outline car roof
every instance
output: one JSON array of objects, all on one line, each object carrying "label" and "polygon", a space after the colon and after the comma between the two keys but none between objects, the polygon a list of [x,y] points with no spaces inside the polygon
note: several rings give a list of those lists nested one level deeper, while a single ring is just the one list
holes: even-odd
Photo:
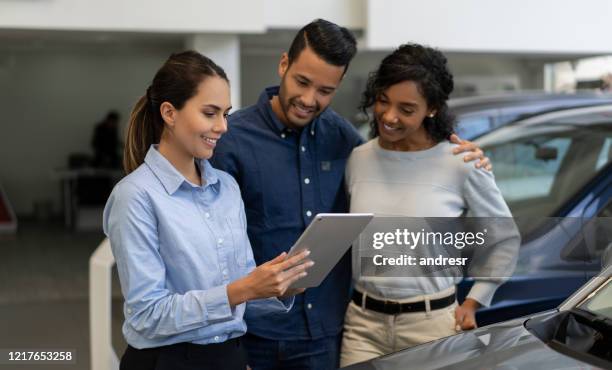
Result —
[{"label": "car roof", "polygon": [[519,106],[531,106],[544,105],[544,109],[553,105],[576,105],[599,104],[610,102],[612,103],[612,94],[607,94],[591,92],[582,92],[567,94],[539,92],[526,92],[522,93],[513,93],[483,96],[476,96],[450,99],[448,103],[450,109],[456,114],[463,114],[483,110],[496,109]]},{"label": "car roof", "polygon": [[[567,130],[581,126],[585,128],[599,126],[612,127],[612,104],[605,105],[573,108],[533,115],[528,118],[518,120],[502,127],[484,134],[475,140],[479,145],[483,146],[496,145],[496,143],[503,142],[513,137],[521,137],[533,134],[523,130],[529,127],[537,127],[538,132],[550,131],[557,130],[560,125],[567,126]],[[551,121],[555,121],[558,125],[554,125]]]},{"label": "car roof", "polygon": [[[555,111],[545,112],[541,114],[536,114],[527,118],[515,121],[509,126],[525,126],[537,124],[554,120],[561,120],[567,118],[572,118],[582,116],[601,116],[602,119],[607,122],[612,122],[612,104],[601,104],[603,105],[585,107],[571,108]],[[592,124],[592,120],[583,119],[581,120],[576,120],[571,122],[575,124],[586,124],[584,125]]]}]

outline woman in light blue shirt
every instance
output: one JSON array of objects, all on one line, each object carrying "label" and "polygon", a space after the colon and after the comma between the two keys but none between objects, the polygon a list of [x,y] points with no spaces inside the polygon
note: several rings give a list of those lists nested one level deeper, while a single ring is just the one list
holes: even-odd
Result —
[{"label": "woman in light blue shirt", "polygon": [[246,358],[239,339],[247,330],[243,316],[247,308],[250,315],[260,315],[270,311],[288,312],[293,299],[281,300],[269,297],[288,297],[302,291],[287,289],[293,282],[305,275],[312,262],[304,262],[307,252],[288,259],[285,253],[256,268],[247,234],[244,209],[237,183],[230,175],[211,166],[207,159],[211,157],[217,141],[227,129],[227,115],[230,108],[229,83],[224,71],[209,59],[196,52],[188,51],[172,55],[156,74],[146,94],[136,104],[130,118],[124,157],[124,167],[128,174],[114,189],[104,209],[104,231],[109,238],[117,264],[123,295],[125,299],[123,332],[129,346],[121,360],[121,369],[246,369]]}]

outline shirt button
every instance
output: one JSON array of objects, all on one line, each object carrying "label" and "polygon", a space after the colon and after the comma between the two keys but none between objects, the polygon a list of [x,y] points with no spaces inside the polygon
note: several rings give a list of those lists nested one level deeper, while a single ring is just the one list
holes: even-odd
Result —
[{"label": "shirt button", "polygon": [[307,306],[308,309],[312,309],[312,304],[308,303]]},{"label": "shirt button", "polygon": [[314,130],[311,130],[310,132],[311,136],[314,136]]},{"label": "shirt button", "polygon": [[306,213],[307,216],[310,217],[312,216],[312,213],[309,209]]},{"label": "shirt button", "polygon": [[127,313],[130,314],[132,313],[132,309],[131,308],[127,308]]},{"label": "shirt button", "polygon": [[225,241],[221,238],[218,239],[218,243],[219,245],[223,244],[223,241]]},{"label": "shirt button", "polygon": [[219,336],[215,336],[214,339],[214,340],[218,342],[220,340]]},{"label": "shirt button", "polygon": [[304,181],[305,184],[309,184],[310,182],[309,178],[305,178]]},{"label": "shirt button", "polygon": [[208,218],[206,219],[210,218],[210,215],[207,211],[205,214],[205,218]]},{"label": "shirt button", "polygon": [[285,133],[281,133],[281,137],[284,138],[286,138],[286,134]]},{"label": "shirt button", "polygon": [[301,146],[301,151],[304,152],[306,151],[306,148],[303,146]]}]

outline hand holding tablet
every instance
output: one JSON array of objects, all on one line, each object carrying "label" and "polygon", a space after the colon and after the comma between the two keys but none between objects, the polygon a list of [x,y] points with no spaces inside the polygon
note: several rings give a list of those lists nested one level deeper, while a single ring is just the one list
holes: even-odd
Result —
[{"label": "hand holding tablet", "polygon": [[289,258],[305,250],[311,251],[308,259],[315,262],[313,266],[309,268],[307,276],[296,281],[291,285],[290,289],[317,287],[351,246],[354,241],[370,222],[375,215],[365,213],[339,214],[317,214],[313,220],[289,252]]}]

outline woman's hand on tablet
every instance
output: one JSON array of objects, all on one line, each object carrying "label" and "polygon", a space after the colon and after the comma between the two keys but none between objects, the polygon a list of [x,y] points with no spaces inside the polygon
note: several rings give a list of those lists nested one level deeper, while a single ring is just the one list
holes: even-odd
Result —
[{"label": "woman's hand on tablet", "polygon": [[306,276],[307,274],[306,270],[315,263],[306,259],[310,253],[309,251],[304,251],[287,259],[287,254],[285,251],[275,258],[255,268],[250,274],[243,278],[230,283],[227,288],[229,301],[231,307],[237,305],[249,300],[272,297],[279,297],[295,295],[305,291],[302,289],[288,289],[294,282]]}]

